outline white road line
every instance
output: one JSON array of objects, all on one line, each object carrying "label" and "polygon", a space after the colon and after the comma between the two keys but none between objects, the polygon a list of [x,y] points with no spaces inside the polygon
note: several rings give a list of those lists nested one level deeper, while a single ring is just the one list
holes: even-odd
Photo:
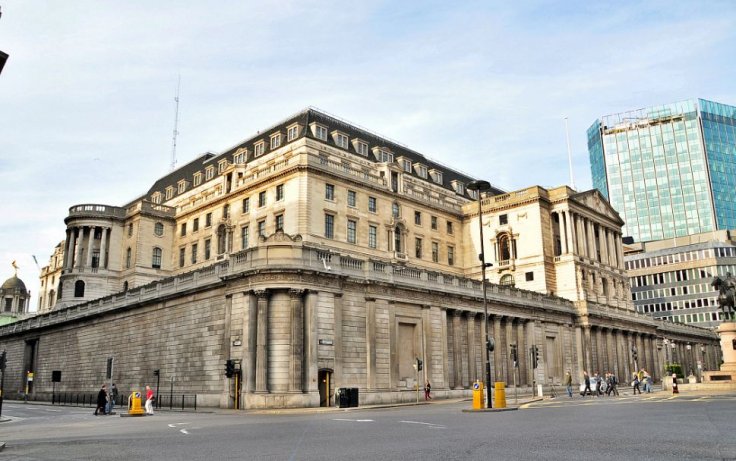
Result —
[{"label": "white road line", "polygon": [[400,421],[400,423],[414,424],[425,425],[436,427],[445,427],[445,426],[432,423],[423,422],[413,421]]},{"label": "white road line", "polygon": [[334,418],[333,421],[338,421],[357,422],[372,422],[375,420],[367,419],[348,419],[338,418]]},{"label": "white road line", "polygon": [[168,424],[168,427],[173,428],[177,427],[176,426],[175,424]]},{"label": "white road line", "polygon": [[188,434],[187,435],[189,434],[187,430],[185,429],[180,429],[180,432],[184,434]]}]

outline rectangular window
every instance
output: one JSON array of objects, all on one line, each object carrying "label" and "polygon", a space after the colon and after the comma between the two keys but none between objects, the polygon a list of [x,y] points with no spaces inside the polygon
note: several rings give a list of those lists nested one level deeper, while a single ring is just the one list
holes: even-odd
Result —
[{"label": "rectangular window", "polygon": [[508,224],[508,215],[506,214],[501,214],[503,215],[499,215],[499,223],[500,225],[504,225]]},{"label": "rectangular window", "polygon": [[438,220],[436,216],[431,216],[431,229],[433,230],[437,230],[438,228]]},{"label": "rectangular window", "polygon": [[223,218],[228,219],[230,215],[229,210],[230,210],[230,206],[227,204],[226,203],[223,207]]},{"label": "rectangular window", "polygon": [[257,157],[261,155],[265,152],[265,143],[264,141],[260,141],[254,144],[254,156]]},{"label": "rectangular window", "polygon": [[423,243],[421,238],[415,238],[415,257],[419,259],[423,258],[422,257],[422,243]]},{"label": "rectangular window", "polygon": [[324,127],[319,125],[315,125],[315,129],[314,133],[316,138],[323,140],[327,140],[327,129]]},{"label": "rectangular window", "polygon": [[448,261],[448,265],[453,266],[454,264],[454,247],[450,246],[448,246],[447,251]]},{"label": "rectangular window", "polygon": [[325,234],[324,234],[326,238],[333,239],[334,237],[334,216],[329,214],[325,214]]},{"label": "rectangular window", "polygon": [[186,191],[186,182],[182,181],[178,183],[178,193],[181,194]]},{"label": "rectangular window", "polygon": [[210,166],[206,168],[205,173],[206,180],[209,180],[213,178],[214,176],[214,167],[212,166]]},{"label": "rectangular window", "polygon": [[427,167],[423,165],[419,165],[417,168],[417,174],[422,178],[426,179],[427,177],[428,171]]},{"label": "rectangular window", "polygon": [[330,184],[326,184],[325,187],[325,199],[328,200],[333,201],[334,199],[334,195],[335,189],[334,185]]},{"label": "rectangular window", "polygon": [[356,150],[359,155],[368,156],[368,144],[363,142],[357,142],[356,146]]},{"label": "rectangular window", "polygon": [[249,198],[244,198],[242,201],[242,211],[245,215],[245,213],[249,213],[250,209],[250,202]]},{"label": "rectangular window", "polygon": [[227,160],[223,160],[218,163],[218,173],[223,173],[227,166]]},{"label": "rectangular window", "polygon": [[533,281],[534,279],[534,273],[532,272],[527,272],[526,271],[525,276],[526,281]]},{"label": "rectangular window", "polygon": [[377,227],[373,225],[370,225],[369,228],[368,237],[368,241],[369,247],[374,249],[377,248]]},{"label": "rectangular window", "polygon": [[187,223],[182,223],[180,228],[180,232],[181,236],[186,236],[187,230]]},{"label": "rectangular window", "polygon": [[292,141],[298,137],[299,131],[299,126],[297,125],[293,125],[288,128],[287,133],[287,139],[289,142]]},{"label": "rectangular window", "polygon": [[249,242],[249,226],[243,226],[241,229],[241,247],[243,250],[248,248]]},{"label": "rectangular window", "polygon": [[396,218],[398,218],[401,216],[399,204],[394,202],[392,205],[392,216]]},{"label": "rectangular window", "polygon": [[375,197],[369,197],[368,200],[368,211],[374,213],[376,213],[377,207],[377,202]]},{"label": "rectangular window", "polygon": [[199,228],[199,218],[194,218],[193,223],[193,232],[197,232]]},{"label": "rectangular window", "polygon": [[193,184],[195,187],[200,185],[202,181],[202,174],[199,172],[198,172],[194,174],[193,180]]},{"label": "rectangular window", "polygon": [[411,173],[412,171],[412,165],[411,161],[406,159],[402,159],[402,165],[405,172]]},{"label": "rectangular window", "polygon": [[162,254],[162,249],[160,248],[153,248],[152,261],[152,268],[159,269],[161,268]]},{"label": "rectangular window", "polygon": [[348,138],[347,136],[343,134],[337,133],[335,137],[335,139],[336,145],[344,149],[348,149]]},{"label": "rectangular window", "polygon": [[347,200],[349,208],[350,207],[355,207],[356,205],[356,192],[351,190],[348,190]]},{"label": "rectangular window", "polygon": [[421,212],[417,211],[415,211],[414,216],[415,225],[421,225],[422,223],[421,216]]},{"label": "rectangular window", "polygon": [[204,258],[205,260],[209,260],[211,256],[211,239],[206,239],[204,242],[205,246],[204,251]]},{"label": "rectangular window", "polygon": [[277,148],[280,147],[281,143],[281,135],[282,134],[278,133],[271,136],[270,141],[271,148],[272,150]]},{"label": "rectangular window", "polygon": [[168,200],[172,198],[173,194],[173,187],[167,187],[165,192],[166,198],[166,200]]},{"label": "rectangular window", "polygon": [[265,230],[266,224],[265,218],[264,220],[262,220],[257,223],[258,229],[258,235],[261,236],[265,236],[266,228]]},{"label": "rectangular window", "polygon": [[191,260],[192,264],[196,264],[197,262],[198,245],[197,243],[193,243],[191,249]]},{"label": "rectangular window", "polygon": [[283,184],[281,184],[276,186],[276,201],[279,201],[284,199],[284,188]]},{"label": "rectangular window", "polygon": [[179,265],[180,267],[184,267],[185,263],[185,249],[186,248],[182,247],[179,252]]},{"label": "rectangular window", "polygon": [[212,225],[212,213],[207,213],[206,216],[205,223],[205,227],[211,227]]},{"label": "rectangular window", "polygon": [[280,214],[275,216],[275,227],[276,231],[283,231],[284,223],[284,214]]},{"label": "rectangular window", "polygon": [[450,221],[448,221],[447,224],[447,234],[453,235],[453,223]]},{"label": "rectangular window", "polygon": [[356,232],[357,222],[354,220],[348,220],[347,225],[347,239],[348,243],[355,244],[356,242]]},{"label": "rectangular window", "polygon": [[436,263],[439,261],[439,244],[436,242],[432,242],[432,261]]},{"label": "rectangular window", "polygon": [[264,207],[266,204],[266,193],[267,192],[263,191],[259,193],[258,204],[259,207]]}]

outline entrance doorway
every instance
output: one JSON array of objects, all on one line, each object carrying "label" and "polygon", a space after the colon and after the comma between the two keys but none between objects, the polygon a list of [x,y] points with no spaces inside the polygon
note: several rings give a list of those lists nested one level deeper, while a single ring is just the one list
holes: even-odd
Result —
[{"label": "entrance doorway", "polygon": [[320,397],[320,407],[331,407],[334,403],[333,399],[334,391],[334,386],[332,378],[333,374],[333,370],[329,369],[320,369],[318,373],[319,384],[318,388]]}]

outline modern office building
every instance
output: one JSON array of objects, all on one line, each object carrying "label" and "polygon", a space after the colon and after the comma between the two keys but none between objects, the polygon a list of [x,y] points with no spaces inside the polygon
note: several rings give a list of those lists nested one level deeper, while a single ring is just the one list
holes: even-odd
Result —
[{"label": "modern office building", "polygon": [[736,113],[736,107],[700,99],[686,101],[605,116],[596,121],[588,130],[588,146],[594,187],[601,191],[624,220],[624,235],[633,237],[635,241],[659,240],[722,229],[736,229]]},{"label": "modern office building", "polygon": [[624,245],[626,268],[630,277],[632,298],[637,312],[648,314],[657,319],[711,328],[716,327],[723,318],[717,302],[719,292],[710,285],[716,276],[724,277],[729,273],[736,276],[736,239],[729,230],[690,235],[684,237]]}]

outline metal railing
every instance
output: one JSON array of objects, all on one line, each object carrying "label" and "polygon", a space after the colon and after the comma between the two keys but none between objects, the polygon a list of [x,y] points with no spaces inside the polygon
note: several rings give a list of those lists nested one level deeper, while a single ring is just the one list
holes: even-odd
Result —
[{"label": "metal railing", "polygon": [[160,409],[177,410],[182,411],[186,409],[190,409],[197,410],[197,394],[162,394],[157,397],[156,401],[155,408]]}]

